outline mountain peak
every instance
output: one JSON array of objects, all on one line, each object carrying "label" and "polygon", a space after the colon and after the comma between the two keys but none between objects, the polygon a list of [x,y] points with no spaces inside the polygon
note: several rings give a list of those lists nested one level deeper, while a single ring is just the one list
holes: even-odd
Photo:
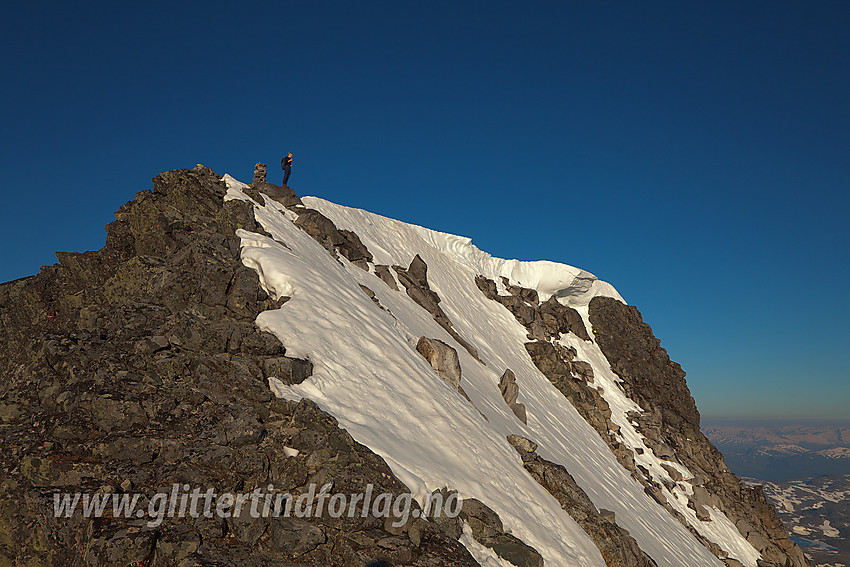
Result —
[{"label": "mountain peak", "polygon": [[[23,564],[49,546],[55,553],[41,564],[72,564],[83,548],[88,565],[138,561],[294,565],[610,565],[639,566],[806,565],[759,490],[743,487],[699,429],[699,416],[679,366],[671,361],[635,307],[626,305],[613,287],[581,269],[548,261],[525,262],[495,258],[461,238],[296,193],[267,181],[264,164],[257,164],[251,185],[201,167],[158,174],[152,187],[118,210],[102,251],[58,254],[60,262],[37,275],[0,286],[6,380],[0,412],[5,427],[3,469],[21,480],[3,485],[2,555]],[[368,513],[328,517],[257,517],[226,506],[219,520],[177,514],[150,525],[151,502],[172,485],[179,495],[212,487],[219,493],[305,494],[311,485],[331,497],[380,492],[422,514],[379,518]],[[50,517],[55,494],[139,494],[139,517]],[[463,502],[456,515],[423,514],[436,498]]]}]

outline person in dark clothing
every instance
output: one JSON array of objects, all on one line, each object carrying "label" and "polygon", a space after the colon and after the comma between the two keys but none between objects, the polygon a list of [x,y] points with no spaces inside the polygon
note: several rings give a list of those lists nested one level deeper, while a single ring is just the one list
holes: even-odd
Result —
[{"label": "person in dark clothing", "polygon": [[283,182],[283,186],[287,186],[287,183],[290,176],[291,170],[293,152],[289,152],[281,161],[281,166],[284,172]]}]

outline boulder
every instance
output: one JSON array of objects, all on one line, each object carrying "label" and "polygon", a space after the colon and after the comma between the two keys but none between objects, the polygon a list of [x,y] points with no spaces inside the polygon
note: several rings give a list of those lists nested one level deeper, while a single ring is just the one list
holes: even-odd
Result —
[{"label": "boulder", "polygon": [[529,455],[535,453],[538,446],[536,443],[525,437],[513,434],[507,436],[508,441],[521,456]]},{"label": "boulder", "polygon": [[527,423],[527,414],[525,406],[517,401],[519,390],[514,373],[510,369],[506,369],[501,378],[500,377],[499,388],[503,398],[508,406],[522,423]]},{"label": "boulder", "polygon": [[509,406],[516,403],[519,389],[516,383],[516,379],[514,374],[510,369],[506,369],[501,378],[499,384],[500,391],[504,400]]},{"label": "boulder", "polygon": [[456,350],[442,341],[422,336],[419,340],[416,346],[416,350],[425,358],[435,371],[439,377],[449,384],[452,388],[458,391],[460,390],[461,372],[461,368]]},{"label": "boulder", "polygon": [[411,262],[410,266],[406,269],[399,266],[392,266],[397,274],[399,281],[405,288],[409,297],[431,314],[435,321],[446,330],[446,332],[474,358],[480,362],[477,350],[454,329],[450,320],[439,305],[441,300],[437,293],[430,289],[427,279],[427,266],[418,253]]}]

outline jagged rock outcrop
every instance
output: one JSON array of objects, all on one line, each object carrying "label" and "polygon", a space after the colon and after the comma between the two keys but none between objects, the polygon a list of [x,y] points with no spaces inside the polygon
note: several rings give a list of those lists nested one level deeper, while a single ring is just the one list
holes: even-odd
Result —
[{"label": "jagged rock outcrop", "polygon": [[264,195],[281,204],[297,215],[296,224],[318,242],[333,255],[338,253],[362,269],[368,270],[368,265],[373,259],[371,254],[357,235],[351,231],[340,229],[329,219],[318,211],[304,206],[300,198],[288,186],[276,186],[266,181],[266,165],[262,163],[256,163],[253,183],[243,191],[262,206],[265,202]]},{"label": "jagged rock outcrop", "polygon": [[480,275],[475,278],[475,283],[485,296],[504,305],[529,332],[528,337],[534,339],[524,345],[535,365],[566,398],[606,442],[620,463],[638,479],[642,478],[636,466],[633,453],[617,437],[618,427],[612,421],[610,407],[598,390],[593,385],[593,370],[589,363],[576,359],[577,353],[574,348],[567,348],[555,341],[561,334],[572,333],[584,340],[591,340],[583,321],[576,310],[561,304],[553,296],[541,304],[536,291],[512,285],[503,278],[503,283],[512,296],[498,296],[496,282]]},{"label": "jagged rock outcrop", "polygon": [[338,229],[333,222],[318,211],[306,208],[298,210],[298,218],[294,223],[330,251],[336,250],[344,257],[362,269],[367,270],[367,264],[373,260],[372,256],[355,233],[345,230]]},{"label": "jagged rock outcrop", "polygon": [[[360,493],[371,483],[375,492],[407,493],[382,459],[352,439],[332,418],[307,399],[297,403],[274,398],[266,382],[270,376],[292,384],[306,379],[312,369],[309,361],[289,357],[277,338],[256,328],[254,321],[261,311],[279,306],[260,288],[257,274],[241,264],[237,227],[261,233],[248,203],[223,200],[225,187],[211,170],[201,167],[158,174],[150,191],[143,191],[117,212],[102,250],[81,254],[59,253],[60,264],[43,268],[38,275],[0,285],[0,349],[2,421],[0,428],[0,565],[121,565],[358,566],[378,561],[391,565],[472,566],[477,564],[460,543],[427,521],[395,528],[374,517],[255,518],[243,513],[234,518],[174,517],[150,528],[147,517],[53,518],[53,493],[140,494],[140,506],[147,509],[157,492],[168,492],[174,484],[242,494],[272,484],[276,493],[300,494],[310,483],[333,485],[333,492]],[[271,186],[257,178],[256,188],[272,198]]]},{"label": "jagged rock outcrop", "polygon": [[584,340],[590,340],[589,336],[579,313],[574,309],[561,303],[553,296],[541,304],[536,290],[510,284],[507,278],[502,278],[504,286],[510,295],[498,295],[496,282],[480,275],[475,278],[475,283],[485,296],[504,305],[515,317],[519,322],[529,330],[529,338],[546,341],[559,336],[559,334],[572,332]]},{"label": "jagged rock outcrop", "polygon": [[295,194],[293,190],[286,186],[279,186],[269,183],[266,179],[267,165],[262,163],[255,164],[254,178],[250,186],[245,189],[245,193],[260,204],[265,204],[265,200],[262,196],[261,193],[273,200],[287,207],[293,208],[298,207],[303,208],[303,204],[300,198]]},{"label": "jagged rock outcrop", "polygon": [[[464,531],[464,524],[468,525],[472,537],[479,543],[493,550],[500,558],[517,567],[544,567],[544,561],[538,551],[507,531],[504,527],[498,514],[479,500],[472,498],[463,499],[460,513],[455,517],[448,517],[444,515],[431,513],[428,518],[446,532],[456,538],[460,538]],[[435,492],[436,500],[443,502],[447,500],[449,493],[447,489]]]},{"label": "jagged rock outcrop", "polygon": [[661,457],[684,464],[697,478],[691,481],[695,486],[696,500],[692,500],[691,507],[698,511],[718,499],[725,513],[747,539],[763,556],[766,564],[802,566],[808,565],[802,552],[790,539],[785,528],[759,488],[747,488],[728,469],[722,456],[699,429],[700,417],[684,378],[685,374],[679,365],[672,361],[636,308],[610,298],[596,297],[589,303],[589,316],[596,340],[615,373],[622,379],[625,392],[640,405],[644,412],[634,416],[649,446]]},{"label": "jagged rock outcrop", "polygon": [[[596,340],[615,373],[622,379],[625,393],[642,407],[645,412],[629,414],[654,454],[660,458],[682,463],[697,476],[689,481],[695,488],[688,505],[702,522],[711,520],[707,507],[719,506],[738,527],[742,534],[763,556],[768,563],[778,565],[805,566],[806,562],[801,550],[789,539],[786,529],[758,490],[745,487],[727,468],[720,454],[699,430],[699,413],[687,387],[681,366],[671,361],[636,308],[609,297],[595,297],[590,302],[589,313]],[[562,333],[572,332],[584,340],[591,340],[578,311],[560,304],[553,296],[540,305],[537,295],[503,281],[510,296],[498,296],[496,282],[479,275],[474,281],[485,296],[504,305],[529,332],[529,338],[536,339],[525,346],[536,366],[564,395],[606,442],[619,461],[645,488],[646,492],[687,526],[685,519],[668,504],[659,484],[653,481],[648,471],[635,463],[634,452],[617,438],[618,428],[611,420],[611,411],[606,401],[593,386],[593,374],[589,364],[575,359],[577,353],[552,341]],[[724,557],[723,550],[688,526],[692,533],[714,554]],[[665,467],[676,475],[680,474],[672,467]]]},{"label": "jagged rock outcrop", "polygon": [[599,549],[608,567],[655,567],[656,563],[643,552],[627,531],[617,525],[612,513],[598,510],[564,467],[546,460],[536,454],[537,445],[529,439],[515,435],[509,435],[508,440],[521,456],[524,466],[534,478],[556,498],[563,508],[591,537]]},{"label": "jagged rock outcrop", "polygon": [[473,537],[480,543],[492,549],[501,558],[518,567],[544,567],[544,560],[537,551],[506,531],[499,516],[490,508],[476,499],[465,499],[459,518],[468,524],[472,531]]},{"label": "jagged rock outcrop", "polygon": [[519,390],[514,373],[510,369],[506,369],[501,378],[500,377],[499,388],[503,398],[508,406],[522,423],[527,423],[527,412],[525,406],[517,401]]},{"label": "jagged rock outcrop", "polygon": [[471,355],[478,360],[478,352],[473,346],[455,331],[449,318],[439,306],[440,300],[439,294],[430,289],[427,278],[427,265],[417,253],[411,262],[410,266],[406,269],[399,266],[393,266],[393,270],[397,273],[399,281],[405,288],[409,297],[431,314],[436,322],[440,325]]},{"label": "jagged rock outcrop", "polygon": [[386,265],[375,265],[375,273],[388,287],[394,291],[398,291],[399,289],[397,284],[390,270],[390,267]]}]

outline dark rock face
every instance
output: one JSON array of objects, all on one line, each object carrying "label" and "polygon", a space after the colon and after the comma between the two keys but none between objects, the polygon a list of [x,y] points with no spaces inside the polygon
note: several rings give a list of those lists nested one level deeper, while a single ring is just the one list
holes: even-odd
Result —
[{"label": "dark rock face", "polygon": [[[455,538],[459,538],[463,532],[463,522],[467,523],[471,529],[473,538],[481,544],[493,550],[498,556],[517,567],[544,567],[544,560],[537,550],[528,545],[518,538],[505,531],[501,520],[496,512],[478,500],[471,498],[463,500],[460,514],[455,518],[432,514],[429,519]],[[448,490],[434,492],[440,495],[440,501],[446,501],[448,494]]]},{"label": "dark rock face", "polygon": [[679,365],[671,361],[648,325],[644,323],[638,310],[611,298],[597,297],[590,302],[589,315],[597,342],[617,375],[622,379],[625,392],[646,411],[635,417],[648,444],[659,457],[673,461],[679,461],[697,476],[695,496],[689,505],[699,513],[705,514],[705,506],[717,503],[753,546],[761,552],[767,564],[801,566],[807,565],[801,550],[789,539],[787,531],[760,490],[746,487],[728,469],[722,456],[699,429],[700,417],[684,379],[685,374]]},{"label": "dark rock face", "polygon": [[657,564],[640,549],[637,543],[626,530],[617,525],[611,512],[602,512],[598,510],[564,467],[541,458],[536,453],[536,444],[529,440],[519,436],[511,435],[508,440],[521,456],[525,467],[532,476],[558,500],[562,507],[582,528],[591,537],[601,553],[608,567],[653,567]]},{"label": "dark rock face", "polygon": [[594,329],[601,329],[597,336],[597,342],[614,370],[621,378],[628,379],[623,385],[626,393],[643,407],[650,406],[660,411],[663,425],[678,427],[689,424],[698,426],[700,417],[693,399],[684,379],[685,373],[678,364],[672,362],[649,327],[643,323],[640,313],[634,306],[628,306],[612,298],[596,297],[590,303],[590,319]]},{"label": "dark rock face", "polygon": [[511,285],[506,278],[502,278],[506,289],[511,295],[506,296],[498,295],[496,282],[483,276],[477,276],[474,281],[485,296],[502,304],[512,313],[519,322],[529,330],[529,338],[541,340],[548,340],[558,337],[560,333],[573,333],[584,340],[590,340],[589,336],[580,315],[575,309],[561,304],[553,296],[540,305],[537,290]]},{"label": "dark rock face", "polygon": [[332,221],[317,210],[303,208],[305,209],[295,209],[299,214],[295,224],[306,232],[324,247],[332,252],[336,250],[344,257],[353,263],[364,269],[368,269],[367,262],[371,262],[373,258],[356,234],[350,231],[338,229]]},{"label": "dark rock face", "polygon": [[[647,411],[632,416],[653,452],[662,459],[681,462],[698,477],[690,483],[697,485],[690,505],[699,518],[709,520],[707,506],[718,505],[732,521],[747,520],[748,531],[739,529],[770,563],[795,567],[808,565],[800,549],[788,538],[788,534],[775,512],[758,492],[746,487],[728,470],[720,454],[699,430],[699,414],[684,379],[685,374],[679,365],[671,361],[636,309],[612,298],[598,297],[591,301],[589,311],[596,341],[623,383],[626,393]],[[539,305],[536,296],[504,282],[511,296],[498,296],[496,283],[479,275],[475,283],[486,297],[502,303],[529,332],[529,338],[536,339],[525,345],[535,365],[564,395],[588,423],[594,427],[623,466],[645,487],[645,491],[681,521],[714,554],[724,557],[723,550],[697,533],[665,500],[660,485],[655,484],[647,470],[636,466],[633,452],[616,438],[619,428],[611,421],[611,411],[606,401],[593,386],[593,374],[589,363],[575,359],[576,352],[552,342],[561,333],[571,332],[586,340],[591,340],[580,316],[574,309],[562,305],[552,298]]]},{"label": "dark rock face", "polygon": [[249,205],[239,201],[221,202],[226,190],[212,170],[201,166],[157,175],[151,191],[144,191],[117,212],[102,250],[81,254],[59,253],[60,264],[43,268],[38,275],[0,285],[0,365],[5,373],[0,387],[0,471],[0,565],[117,565],[362,566],[372,561],[392,565],[471,566],[477,564],[456,540],[426,521],[391,529],[376,517],[255,518],[243,512],[236,517],[169,518],[152,528],[147,517],[114,517],[110,510],[102,518],[54,518],[53,493],[141,494],[140,507],[147,509],[156,492],[168,492],[174,484],[241,494],[273,484],[275,491],[301,494],[311,484],[331,484],[333,493],[361,493],[371,483],[375,492],[406,493],[383,460],[356,442],[309,399],[296,404],[274,398],[266,383],[271,375],[291,384],[305,380],[313,370],[309,361],[289,357],[277,338],[256,328],[253,321],[262,310],[280,306],[259,287],[256,273],[240,264],[237,228],[260,232]]},{"label": "dark rock face", "polygon": [[518,538],[506,532],[498,515],[491,509],[476,499],[468,499],[463,502],[460,518],[468,523],[472,531],[473,537],[480,543],[490,548],[500,557],[518,567],[544,567],[543,557],[532,547],[526,544]]},{"label": "dark rock face", "polygon": [[611,421],[611,411],[609,405],[598,391],[589,385],[592,381],[592,371],[586,361],[575,361],[576,351],[548,341],[535,341],[524,344],[535,365],[564,396],[612,448],[622,464],[632,471],[635,471],[633,459],[626,457],[627,453],[613,435],[620,429]]}]

